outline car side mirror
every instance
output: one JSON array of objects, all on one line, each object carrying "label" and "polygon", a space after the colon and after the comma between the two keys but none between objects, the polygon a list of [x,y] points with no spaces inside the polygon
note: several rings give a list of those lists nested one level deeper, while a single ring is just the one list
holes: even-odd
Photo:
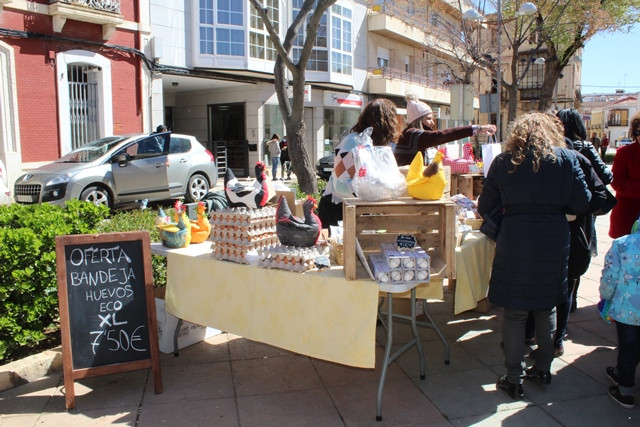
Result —
[{"label": "car side mirror", "polygon": [[122,154],[118,154],[115,158],[116,161],[120,167],[125,167],[128,163],[128,159],[129,161],[128,155],[125,153],[120,153]]}]

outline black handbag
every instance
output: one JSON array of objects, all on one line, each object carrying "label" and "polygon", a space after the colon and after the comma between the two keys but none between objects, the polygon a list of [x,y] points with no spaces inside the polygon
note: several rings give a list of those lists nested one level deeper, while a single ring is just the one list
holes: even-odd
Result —
[{"label": "black handbag", "polygon": [[617,200],[615,196],[605,187],[606,196],[606,200],[601,208],[594,212],[593,213],[594,216],[605,215],[609,213],[617,203]]}]

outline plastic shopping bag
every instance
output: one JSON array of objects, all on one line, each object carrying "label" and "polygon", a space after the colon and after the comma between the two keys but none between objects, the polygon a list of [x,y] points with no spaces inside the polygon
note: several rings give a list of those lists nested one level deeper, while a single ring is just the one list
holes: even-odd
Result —
[{"label": "plastic shopping bag", "polygon": [[400,172],[391,148],[387,146],[374,146],[370,137],[370,131],[360,134],[364,136],[352,150],[355,168],[355,174],[352,180],[352,185],[357,197],[369,201],[375,201],[393,199],[405,195],[407,186],[404,175]]},{"label": "plastic shopping bag", "polygon": [[500,143],[496,142],[495,136],[488,136],[487,142],[482,145],[482,149],[483,167],[484,176],[486,179],[491,163],[495,157],[502,152],[502,148]]}]

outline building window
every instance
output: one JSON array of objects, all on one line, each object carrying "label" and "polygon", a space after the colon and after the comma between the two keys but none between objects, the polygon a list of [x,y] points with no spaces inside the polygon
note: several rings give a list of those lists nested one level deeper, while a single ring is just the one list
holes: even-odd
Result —
[{"label": "building window", "polygon": [[245,48],[243,14],[243,2],[235,0],[199,0],[199,13],[200,53],[206,55],[213,55],[214,53],[220,55],[245,56]]},{"label": "building window", "polygon": [[332,9],[332,71],[343,74],[352,75],[352,23],[351,21],[352,14],[350,9],[344,7],[333,5]]},{"label": "building window", "polygon": [[[521,80],[520,87],[520,96],[521,100],[536,100],[540,98],[542,85],[544,78],[544,64],[535,64],[531,59],[527,73]],[[518,74],[522,75],[527,65],[526,59],[521,58],[518,64]]]},{"label": "building window", "polygon": [[[250,57],[260,59],[275,61],[277,57],[277,52],[273,45],[261,19],[252,4],[250,7],[250,25],[251,29],[250,34]],[[279,23],[279,0],[266,0],[263,4],[267,9],[267,13],[278,34],[280,32]]]},{"label": "building window", "polygon": [[628,110],[622,109],[615,110],[610,110],[608,116],[608,126],[628,126],[629,124],[628,114]]},{"label": "building window", "polygon": [[[326,12],[321,18],[319,28],[312,53],[305,69],[312,71],[328,71],[327,17]],[[307,21],[301,28],[294,40],[292,52],[292,58],[294,62],[298,62],[300,57],[306,33],[305,29],[309,19],[309,15],[307,15]],[[304,0],[292,0],[292,17],[295,18],[298,14]]]}]

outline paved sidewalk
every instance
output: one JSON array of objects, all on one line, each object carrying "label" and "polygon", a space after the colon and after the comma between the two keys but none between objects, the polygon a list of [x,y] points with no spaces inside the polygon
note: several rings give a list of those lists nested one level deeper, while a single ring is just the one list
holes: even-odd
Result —
[{"label": "paved sidewalk", "polygon": [[[164,354],[161,359],[164,393],[157,395],[153,393],[153,379],[148,371],[140,371],[80,380],[75,383],[77,410],[68,411],[64,409],[63,382],[60,372],[0,393],[0,426],[102,426],[116,424],[148,426],[363,426],[526,425],[563,426],[640,425],[640,405],[632,410],[623,409],[606,395],[609,384],[603,368],[615,364],[616,328],[601,321],[594,305],[598,302],[598,283],[604,255],[612,242],[607,236],[608,216],[597,221],[600,253],[593,261],[580,286],[578,310],[571,317],[564,355],[553,362],[553,384],[546,386],[526,382],[524,401],[516,402],[494,387],[497,377],[504,372],[501,339],[500,309],[496,308],[485,314],[470,311],[454,317],[450,292],[443,301],[430,302],[430,311],[451,344],[451,364],[445,366],[443,346],[433,331],[421,328],[420,333],[426,350],[427,372],[425,381],[418,378],[417,352],[411,349],[390,366],[384,391],[381,423],[375,421],[377,383],[380,369],[369,370],[346,367],[302,356],[229,334],[223,334],[182,350],[179,357]],[[409,335],[408,325],[396,323],[395,336],[397,343]],[[383,358],[384,330],[378,327],[377,362]]]}]

